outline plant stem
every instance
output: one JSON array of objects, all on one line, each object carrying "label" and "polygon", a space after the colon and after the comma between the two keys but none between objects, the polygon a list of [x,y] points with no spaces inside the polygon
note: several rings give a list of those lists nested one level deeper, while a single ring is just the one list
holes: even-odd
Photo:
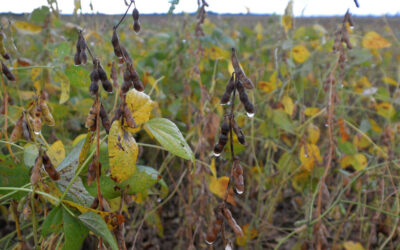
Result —
[{"label": "plant stem", "polygon": [[117,30],[118,27],[122,22],[125,18],[133,2],[134,4],[134,1],[132,0],[131,1],[125,13],[118,23],[117,22],[117,26],[116,24],[113,29],[116,30]]},{"label": "plant stem", "polygon": [[35,249],[38,249],[39,245],[38,239],[37,226],[36,216],[35,207],[35,188],[37,187],[33,186],[32,188],[31,199],[31,203],[32,219],[33,231],[33,235],[35,247]]}]

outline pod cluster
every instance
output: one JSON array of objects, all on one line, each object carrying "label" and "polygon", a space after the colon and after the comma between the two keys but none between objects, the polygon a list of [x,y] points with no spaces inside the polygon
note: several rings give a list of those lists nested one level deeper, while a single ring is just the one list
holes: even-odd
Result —
[{"label": "pod cluster", "polygon": [[124,62],[126,63],[126,67],[124,72],[123,77],[124,80],[122,84],[121,89],[122,94],[124,94],[128,92],[131,87],[133,87],[138,91],[143,92],[144,90],[144,86],[142,82],[140,81],[139,76],[136,70],[134,69],[132,60],[125,48],[120,44],[119,38],[116,29],[114,29],[112,39],[111,41],[114,49],[114,54],[119,58],[122,63]]},{"label": "pod cluster", "polygon": [[138,33],[139,32],[141,27],[140,25],[139,16],[139,12],[137,8],[135,7],[132,12],[133,24],[133,28],[136,33]]},{"label": "pod cluster", "polygon": [[97,113],[99,112],[100,119],[102,123],[103,128],[105,129],[107,134],[108,134],[111,127],[111,124],[109,118],[108,119],[108,114],[104,108],[101,102],[95,102],[90,109],[89,112],[88,116],[85,123],[85,127],[89,129],[91,131],[95,131],[97,126]]},{"label": "pod cluster", "polygon": [[223,94],[220,101],[221,105],[229,104],[229,99],[230,101],[233,91],[237,91],[239,95],[239,98],[245,109],[249,117],[253,116],[255,112],[255,107],[251,102],[249,98],[245,89],[253,89],[254,85],[252,81],[247,77],[241,67],[236,55],[236,50],[232,47],[232,55],[231,60],[234,71],[226,86],[225,92]]},{"label": "pod cluster", "polygon": [[107,92],[110,93],[114,92],[113,91],[113,87],[107,76],[107,75],[104,69],[101,65],[99,61],[100,60],[94,59],[93,62],[93,69],[90,75],[91,84],[90,85],[89,90],[92,95],[97,95],[99,89],[98,82],[101,81],[103,89]]},{"label": "pod cluster", "polygon": [[123,118],[127,126],[131,128],[137,128],[137,125],[135,119],[134,119],[131,111],[125,101],[123,101],[123,102],[116,111],[112,121],[113,122],[116,120],[121,120],[119,119]]},{"label": "pod cluster", "polygon": [[33,137],[33,133],[37,135],[41,133],[42,124],[44,123],[49,126],[55,126],[55,121],[46,102],[44,98],[40,97],[38,100],[32,101],[27,110],[25,110],[17,122],[10,136],[10,142],[14,142],[18,141],[23,136],[27,141],[31,141]]},{"label": "pod cluster", "polygon": [[83,36],[83,33],[80,29],[79,31],[78,38],[76,46],[77,51],[74,56],[74,61],[75,65],[77,65],[86,64],[87,62],[86,46],[86,42]]},{"label": "pod cluster", "polygon": [[221,231],[224,220],[225,220],[235,233],[238,237],[242,236],[244,235],[242,229],[237,223],[235,219],[234,219],[230,210],[226,206],[222,206],[218,208],[217,208],[215,212],[216,214],[216,219],[213,225],[208,232],[206,238],[206,243],[210,244],[214,243],[218,235]]}]

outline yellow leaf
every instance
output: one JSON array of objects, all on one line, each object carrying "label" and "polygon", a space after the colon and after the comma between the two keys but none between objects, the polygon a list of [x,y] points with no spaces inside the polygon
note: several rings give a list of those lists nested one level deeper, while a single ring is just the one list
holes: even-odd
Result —
[{"label": "yellow leaf", "polygon": [[224,197],[225,199],[226,192],[228,185],[229,181],[229,177],[225,176],[218,178],[212,177],[210,182],[209,185],[209,190],[214,194],[223,199]]},{"label": "yellow leaf", "polygon": [[351,166],[357,171],[359,171],[363,169],[367,166],[367,161],[366,157],[362,154],[358,153],[359,154],[351,155],[347,155],[343,157],[340,161],[341,168],[345,169]]},{"label": "yellow leaf", "polygon": [[293,1],[289,1],[287,6],[285,10],[284,16],[283,16],[281,21],[286,33],[291,29],[293,28]]},{"label": "yellow leaf", "polygon": [[249,230],[249,224],[247,224],[241,227],[243,231],[243,236],[240,236],[236,237],[236,244],[240,246],[245,246],[249,238],[250,239],[254,239],[258,234],[258,230],[255,229],[254,226],[252,228],[250,233]]},{"label": "yellow leaf", "polygon": [[[150,117],[151,112],[153,109],[155,105],[155,103],[151,100],[149,96],[142,92],[139,92],[134,89],[132,89],[127,93],[126,97],[126,101],[128,106],[132,113],[132,115],[135,120],[137,126],[138,126],[148,121]],[[133,129],[126,126],[126,127],[123,128],[130,132],[134,133],[140,130],[140,128]]]},{"label": "yellow leaf", "polygon": [[205,57],[210,59],[213,60],[222,59],[226,59],[230,58],[230,54],[229,51],[227,51],[216,46],[213,46],[213,47],[205,49]]},{"label": "yellow leaf", "polygon": [[277,71],[275,71],[270,77],[269,81],[262,81],[258,82],[258,85],[260,89],[267,92],[267,93],[271,93],[272,92],[276,89],[280,87],[281,87],[282,83],[281,81],[277,79]]},{"label": "yellow leaf", "polygon": [[57,141],[51,145],[47,152],[47,154],[55,167],[65,158],[65,151],[64,144],[62,143],[63,142],[59,140]]},{"label": "yellow leaf", "polygon": [[382,103],[377,104],[376,109],[377,109],[377,113],[382,116],[386,118],[390,118],[394,116],[395,112],[395,110],[392,104],[386,102],[382,102]]},{"label": "yellow leaf", "polygon": [[70,82],[67,76],[62,73],[59,71],[57,71],[56,74],[57,78],[56,79],[60,81],[61,91],[59,102],[61,104],[65,103],[69,98],[70,96]]},{"label": "yellow leaf", "polygon": [[24,33],[33,34],[37,34],[41,32],[42,28],[41,26],[34,24],[23,21],[15,21],[14,24],[16,28],[20,31]]},{"label": "yellow leaf", "polygon": [[300,193],[302,193],[304,188],[307,183],[307,182],[310,178],[310,172],[308,171],[303,171],[295,175],[292,179],[292,185],[295,190]]},{"label": "yellow leaf", "polygon": [[344,243],[343,246],[345,249],[346,250],[364,250],[363,246],[360,243],[351,241],[348,241]]},{"label": "yellow leaf", "polygon": [[112,231],[113,230],[122,223],[124,222],[124,217],[121,215],[117,213],[113,212],[109,212],[101,211],[99,210],[86,207],[74,202],[66,200],[63,200],[63,203],[75,208],[80,212],[82,213],[89,212],[89,211],[95,213],[99,215],[104,219],[107,224],[108,228]]},{"label": "yellow leaf", "polygon": [[382,37],[377,33],[373,31],[370,31],[365,34],[362,40],[362,46],[365,48],[371,49],[375,49],[386,48],[392,46],[390,45],[392,44]]},{"label": "yellow leaf", "polygon": [[367,77],[363,76],[365,77],[363,77],[354,83],[353,82],[354,90],[354,91],[358,93],[361,93],[365,90],[363,89],[370,88],[372,85],[370,81],[369,81]]},{"label": "yellow leaf", "polygon": [[210,170],[213,176],[214,177],[216,178],[217,177],[216,170],[215,162],[215,158],[212,158],[210,168]]},{"label": "yellow leaf", "polygon": [[305,115],[308,116],[313,116],[317,114],[319,111],[320,113],[320,109],[316,107],[308,107],[310,108],[306,108],[304,112]]},{"label": "yellow leaf", "polygon": [[378,133],[381,133],[382,132],[382,128],[374,121],[376,120],[374,120],[370,118],[371,119],[368,119],[371,125],[372,130]]},{"label": "yellow leaf", "polygon": [[310,53],[306,47],[302,45],[299,45],[292,48],[292,55],[294,60],[298,63],[302,63],[306,61],[309,58],[310,54]]},{"label": "yellow leaf", "polygon": [[42,70],[41,68],[33,68],[31,71],[31,80],[33,81],[37,80],[37,77],[41,74]]},{"label": "yellow leaf", "polygon": [[319,163],[322,162],[322,159],[320,155],[320,151],[318,147],[314,144],[306,144],[301,147],[299,154],[299,158],[302,164],[305,168],[306,170],[311,171],[313,168],[315,164],[315,162]]},{"label": "yellow leaf", "polygon": [[262,35],[264,30],[261,22],[258,22],[254,29],[255,33],[256,31],[257,37],[256,35],[257,40],[261,40],[262,39]]},{"label": "yellow leaf", "polygon": [[320,129],[318,127],[311,123],[308,127],[307,130],[308,136],[307,138],[308,142],[312,144],[316,144],[320,136]]},{"label": "yellow leaf", "polygon": [[121,126],[120,121],[114,121],[111,127],[109,134],[108,142],[109,158],[111,178],[119,183],[124,181],[131,177],[135,173],[136,169],[136,164],[138,152],[138,147],[135,140],[132,136],[130,132],[124,130]]},{"label": "yellow leaf", "polygon": [[81,134],[79,135],[73,140],[72,145],[74,147],[82,140],[86,138],[87,134]]},{"label": "yellow leaf", "polygon": [[383,77],[382,80],[382,82],[387,84],[390,85],[397,86],[398,84],[393,78],[389,77]]},{"label": "yellow leaf", "polygon": [[362,134],[358,134],[356,135],[355,135],[353,139],[353,143],[357,148],[361,150],[366,149],[370,144],[371,146],[371,142],[370,141],[365,138],[367,137],[360,135]]},{"label": "yellow leaf", "polygon": [[284,96],[281,101],[284,107],[285,112],[290,116],[293,114],[294,108],[294,104],[292,99],[288,96]]}]

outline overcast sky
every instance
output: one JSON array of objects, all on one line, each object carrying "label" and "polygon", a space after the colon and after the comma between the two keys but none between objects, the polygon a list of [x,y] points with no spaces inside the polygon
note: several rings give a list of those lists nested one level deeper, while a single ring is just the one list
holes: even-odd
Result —
[{"label": "overcast sky", "polygon": [[[343,15],[348,7],[354,15],[381,15],[385,14],[394,15],[400,15],[400,0],[358,0],[360,8],[356,8],[353,0],[294,0],[294,12],[296,16],[329,15]],[[208,0],[209,6],[208,10],[219,13],[247,13],[247,9],[252,13],[282,14],[289,0]],[[126,9],[124,0],[81,0],[83,12],[91,12],[89,5],[92,1],[95,13],[118,14],[123,13]],[[0,12],[12,12],[17,13],[30,12],[34,9],[43,5],[47,5],[47,0],[0,0]],[[170,6],[169,0],[136,0],[137,9],[142,13],[164,13],[168,11]],[[197,0],[180,0],[175,12],[193,12],[197,10]],[[74,8],[74,0],[58,0],[59,6],[63,14],[71,14]]]}]

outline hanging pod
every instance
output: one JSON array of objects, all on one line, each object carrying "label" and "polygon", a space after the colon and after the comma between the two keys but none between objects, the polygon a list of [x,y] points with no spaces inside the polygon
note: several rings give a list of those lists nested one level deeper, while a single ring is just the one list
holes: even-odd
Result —
[{"label": "hanging pod", "polygon": [[245,143],[245,137],[241,129],[238,125],[236,121],[233,118],[232,120],[232,126],[233,130],[237,137],[239,142],[243,145],[245,145],[246,141]]},{"label": "hanging pod", "polygon": [[51,162],[50,159],[46,153],[45,151],[42,156],[43,164],[45,168],[45,170],[48,174],[52,180],[56,181],[60,179],[60,175],[59,174]]},{"label": "hanging pod", "polygon": [[110,121],[109,120],[108,115],[101,102],[100,107],[100,114],[99,114],[102,121],[102,124],[104,128],[105,129],[107,134],[108,134],[111,127]]},{"label": "hanging pod", "polygon": [[236,193],[238,194],[242,194],[244,191],[244,184],[243,169],[239,162],[239,158],[235,157],[233,165],[233,177],[235,188]]},{"label": "hanging pod", "polygon": [[232,73],[231,77],[226,86],[225,92],[223,94],[221,98],[220,104],[223,105],[227,104],[228,103],[232,93],[235,88],[234,77],[234,73]]},{"label": "hanging pod", "polygon": [[232,54],[231,59],[232,65],[234,69],[236,76],[243,84],[245,88],[249,89],[253,89],[254,88],[254,84],[252,82],[245,74],[241,67],[236,55],[236,51],[233,47],[232,49]]},{"label": "hanging pod", "polygon": [[9,81],[16,81],[16,78],[15,77],[6,65],[2,62],[1,63],[2,69],[1,69],[3,73]]},{"label": "hanging pod", "polygon": [[221,230],[224,218],[224,217],[220,209],[219,208],[216,214],[216,218],[215,222],[211,228],[212,229],[208,231],[206,238],[206,243],[208,244],[212,244],[215,242],[216,238]]},{"label": "hanging pod", "polygon": [[9,139],[11,143],[12,142],[13,143],[17,141],[21,138],[23,130],[23,125],[24,115],[23,113],[16,123],[14,128],[13,129]]},{"label": "hanging pod", "polygon": [[242,230],[240,226],[238,225],[236,221],[233,217],[230,211],[227,207],[224,207],[223,210],[223,214],[229,225],[235,233],[238,236],[242,236],[244,235]]}]

